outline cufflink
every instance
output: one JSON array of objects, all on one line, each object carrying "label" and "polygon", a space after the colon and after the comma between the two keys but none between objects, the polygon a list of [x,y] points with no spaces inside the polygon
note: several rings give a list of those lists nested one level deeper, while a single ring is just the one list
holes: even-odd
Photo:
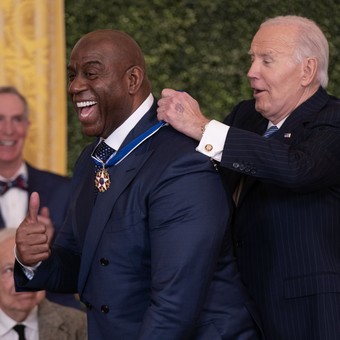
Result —
[{"label": "cufflink", "polygon": [[213,147],[211,144],[206,144],[204,148],[207,152],[208,152],[212,151]]}]

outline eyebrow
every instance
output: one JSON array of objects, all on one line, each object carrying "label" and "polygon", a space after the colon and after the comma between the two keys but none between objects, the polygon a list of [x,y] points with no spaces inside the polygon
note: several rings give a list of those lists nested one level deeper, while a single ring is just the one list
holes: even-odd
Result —
[{"label": "eyebrow", "polygon": [[256,53],[250,50],[248,52],[249,55],[253,55],[257,54],[261,56],[271,56],[277,53],[277,52],[272,51],[272,50],[260,53]]},{"label": "eyebrow", "polygon": [[[86,63],[82,66],[86,66],[85,67],[89,65],[102,65],[102,63],[96,60],[92,60],[85,62]],[[67,70],[72,70],[74,69],[72,65],[68,64],[70,65],[67,65]]]}]

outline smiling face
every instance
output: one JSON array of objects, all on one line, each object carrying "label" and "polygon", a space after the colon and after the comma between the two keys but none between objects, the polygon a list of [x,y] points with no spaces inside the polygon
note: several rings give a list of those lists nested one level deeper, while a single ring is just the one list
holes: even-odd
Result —
[{"label": "smiling face", "polygon": [[252,64],[248,72],[248,76],[256,102],[255,106],[257,111],[275,124],[290,114],[294,109],[311,96],[310,90],[305,82],[305,72],[308,68],[307,65],[308,61],[306,57],[300,63],[295,56],[294,38],[297,33],[297,29],[293,26],[278,25],[261,27],[254,37],[249,53],[251,57]]},{"label": "smiling face", "polygon": [[137,45],[127,36],[119,32],[105,30],[90,33],[79,40],[72,51],[68,67],[69,91],[73,101],[75,109],[85,134],[89,136],[100,136],[106,138],[129,117],[135,108],[134,97],[135,93],[130,84],[135,80],[132,75],[136,67],[140,62],[140,57]]},{"label": "smiling face", "polygon": [[3,240],[0,244],[0,308],[9,316],[13,319],[19,322],[24,320],[33,308],[45,297],[45,291],[35,292],[21,292],[19,293],[15,291],[13,272],[14,268],[14,252],[13,252],[15,240],[13,236]]},{"label": "smiling face", "polygon": [[1,93],[0,96],[0,168],[7,168],[11,167],[15,172],[19,167],[23,160],[23,149],[29,126],[28,116],[22,101],[16,94],[8,93]]}]

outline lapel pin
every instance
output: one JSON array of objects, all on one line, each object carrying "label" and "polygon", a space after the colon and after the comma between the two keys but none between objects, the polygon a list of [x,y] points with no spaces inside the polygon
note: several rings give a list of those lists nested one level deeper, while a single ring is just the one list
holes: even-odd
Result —
[{"label": "lapel pin", "polygon": [[290,138],[291,137],[291,133],[284,133],[284,138]]}]

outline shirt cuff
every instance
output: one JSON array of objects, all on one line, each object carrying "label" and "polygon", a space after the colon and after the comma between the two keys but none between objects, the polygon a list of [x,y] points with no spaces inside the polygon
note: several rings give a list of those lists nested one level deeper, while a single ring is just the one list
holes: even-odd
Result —
[{"label": "shirt cuff", "polygon": [[35,272],[42,262],[43,261],[38,262],[36,265],[32,266],[27,266],[22,264],[18,258],[16,250],[16,244],[14,247],[14,252],[15,258],[20,265],[24,273],[27,278],[27,279],[32,280],[34,276]]},{"label": "shirt cuff", "polygon": [[222,158],[223,149],[224,147],[226,138],[229,130],[229,126],[215,120],[211,120],[205,127],[204,133],[196,150],[197,151],[215,160],[220,162]]}]

